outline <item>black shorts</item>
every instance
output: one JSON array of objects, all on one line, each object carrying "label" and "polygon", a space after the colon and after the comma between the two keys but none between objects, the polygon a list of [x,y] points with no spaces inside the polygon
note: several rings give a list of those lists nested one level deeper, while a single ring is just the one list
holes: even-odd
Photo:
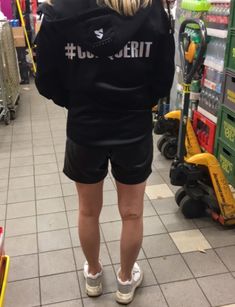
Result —
[{"label": "black shorts", "polygon": [[152,172],[151,168],[153,156],[153,142],[152,135],[150,135],[142,140],[133,144],[114,146],[82,146],[75,143],[70,139],[67,138],[64,167],[63,171],[72,181],[88,184],[97,183],[105,178],[108,172],[108,162],[110,159],[112,175],[115,179],[121,183],[126,184],[136,184],[144,182]]}]

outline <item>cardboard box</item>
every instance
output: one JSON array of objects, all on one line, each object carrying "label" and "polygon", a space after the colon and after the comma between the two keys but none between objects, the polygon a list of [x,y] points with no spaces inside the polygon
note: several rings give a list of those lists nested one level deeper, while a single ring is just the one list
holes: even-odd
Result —
[{"label": "cardboard box", "polygon": [[12,27],[13,35],[14,39],[14,43],[15,47],[24,47],[26,46],[24,32],[23,27]]}]

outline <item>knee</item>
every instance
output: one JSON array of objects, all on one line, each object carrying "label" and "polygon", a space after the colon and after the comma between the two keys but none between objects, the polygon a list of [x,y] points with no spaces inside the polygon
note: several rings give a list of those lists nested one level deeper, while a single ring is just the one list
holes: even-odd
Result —
[{"label": "knee", "polygon": [[129,210],[125,210],[122,212],[120,212],[121,217],[123,221],[130,221],[139,220],[143,218],[143,213],[141,212]]},{"label": "knee", "polygon": [[99,217],[101,210],[101,206],[95,206],[93,205],[89,206],[89,204],[84,204],[81,206],[79,206],[79,216],[89,218],[99,218]]}]

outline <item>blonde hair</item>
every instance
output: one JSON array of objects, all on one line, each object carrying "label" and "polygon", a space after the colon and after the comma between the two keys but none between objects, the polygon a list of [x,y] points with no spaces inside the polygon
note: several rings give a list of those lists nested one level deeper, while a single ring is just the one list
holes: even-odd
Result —
[{"label": "blonde hair", "polygon": [[[150,5],[152,4],[152,0],[96,0],[98,5],[105,7],[108,7],[113,10],[120,14],[126,15],[128,16],[132,16],[136,14],[140,8],[145,8]],[[45,1],[51,5],[52,5],[53,0],[47,0]]]},{"label": "blonde hair", "polygon": [[97,0],[97,4],[99,5],[108,7],[113,10],[119,13],[119,14],[123,14],[128,16],[132,16],[136,14],[140,8],[146,8],[147,6],[152,4],[152,0]]}]

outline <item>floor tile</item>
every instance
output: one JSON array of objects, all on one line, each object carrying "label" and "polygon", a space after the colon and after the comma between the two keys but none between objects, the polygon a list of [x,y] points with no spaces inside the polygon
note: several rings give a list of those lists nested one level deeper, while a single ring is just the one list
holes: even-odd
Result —
[{"label": "floor tile", "polygon": [[1,146],[1,144],[0,144],[1,148],[0,157],[0,164],[1,166],[1,162],[6,159],[8,159],[6,160],[10,159],[11,147],[12,146],[8,145]]},{"label": "floor tile", "polygon": [[0,205],[0,220],[5,220],[6,214],[6,205]]},{"label": "floor tile", "polygon": [[37,214],[43,214],[54,213],[58,212],[65,211],[64,201],[62,197],[58,197],[60,198],[51,198],[47,199],[39,200],[36,201],[37,210]]},{"label": "floor tile", "polygon": [[32,176],[33,174],[33,166],[31,165],[27,165],[29,166],[12,167],[10,169],[10,177],[13,178],[21,177]]},{"label": "floor tile", "polygon": [[147,186],[154,185],[162,184],[166,183],[164,181],[158,172],[152,172],[147,181]]},{"label": "floor tile", "polygon": [[6,291],[5,307],[25,307],[38,306],[40,305],[39,288],[39,279],[27,279],[29,280],[24,280],[20,281],[12,282],[8,284]]},{"label": "floor tile", "polygon": [[213,307],[214,306],[223,305],[235,303],[235,279],[228,273],[229,274],[224,274],[198,278],[198,282],[200,286],[209,300]]},{"label": "floor tile", "polygon": [[117,192],[115,191],[104,191],[103,196],[103,205],[112,205],[117,204],[118,200],[117,202]]},{"label": "floor tile", "polygon": [[14,236],[23,235],[29,234],[36,233],[36,217],[34,216],[32,217],[27,217],[14,219],[6,220],[6,237],[10,237]]},{"label": "floor tile", "polygon": [[[59,173],[60,177],[61,183],[72,183],[73,181],[69,178],[62,172]],[[62,160],[64,160],[63,158]]]},{"label": "floor tile", "polygon": [[8,281],[13,281],[25,279],[35,278],[39,276],[38,263],[38,255],[34,254],[35,255],[27,255],[15,257],[11,257],[10,262],[10,267]]},{"label": "floor tile", "polygon": [[34,161],[33,162],[33,157],[31,156],[27,157],[19,157],[11,158],[11,163],[10,161],[11,168],[23,166],[26,166],[33,165]]},{"label": "floor tile", "polygon": [[9,184],[9,189],[12,189],[10,190],[25,188],[34,187],[34,177],[32,176],[26,176],[28,177],[11,178],[10,177]]},{"label": "floor tile", "polygon": [[74,301],[69,301],[53,304],[47,305],[43,305],[43,307],[83,307],[81,300],[72,300]]},{"label": "floor tile", "polygon": [[37,245],[36,234],[32,234],[28,235],[21,236],[6,238],[5,241],[5,251],[6,249],[8,255],[11,256],[18,256],[22,255],[31,254],[37,253]]},{"label": "floor tile", "polygon": [[115,190],[115,187],[113,182],[110,178],[106,178],[104,181],[104,185],[103,189],[104,191]]},{"label": "floor tile", "polygon": [[0,174],[0,179],[8,179],[9,169],[10,168],[2,168]]},{"label": "floor tile", "polygon": [[156,235],[152,236],[144,237],[143,244],[143,249],[147,257],[156,257],[168,255],[177,254],[179,253],[174,243],[168,234],[159,234],[161,235]]},{"label": "floor tile", "polygon": [[156,185],[151,185],[146,187],[146,191],[145,192],[149,198],[150,200],[155,199],[159,199],[171,197],[173,196],[173,194],[172,192],[167,185],[168,184],[158,184]]},{"label": "floor tile", "polygon": [[119,240],[120,239],[122,223],[121,221],[115,221],[117,222],[113,222],[101,224],[101,228],[103,232],[105,240],[106,241],[108,242],[109,241]]},{"label": "floor tile", "polygon": [[62,186],[62,191],[64,196],[75,195],[77,195],[77,192],[76,187],[74,183],[74,182],[70,183],[63,183]]},{"label": "floor tile", "polygon": [[10,163],[10,159],[8,158],[6,159],[1,159],[0,162],[0,169],[9,167]]},{"label": "floor tile", "polygon": [[6,178],[4,179],[0,179],[0,192],[3,191],[7,190],[8,186],[8,179]]},{"label": "floor tile", "polygon": [[35,198],[35,190],[33,186],[32,188],[28,188],[15,190],[8,190],[8,197],[7,199],[8,203],[13,203],[22,202],[33,201]]},{"label": "floor tile", "polygon": [[56,250],[69,248],[72,246],[69,231],[68,229],[62,229],[64,230],[59,230],[47,232],[38,233],[38,238],[39,252],[43,252]]},{"label": "floor tile", "polygon": [[143,221],[144,223],[144,236],[152,235],[157,234],[165,233],[167,232],[166,229],[162,223],[158,216],[152,216],[148,217],[144,217]]},{"label": "floor tile", "polygon": [[41,288],[42,304],[48,304],[53,303],[80,298],[80,293],[79,289],[77,276],[75,272],[71,272],[73,273],[67,273],[49,276],[47,277],[41,277]]},{"label": "floor tile", "polygon": [[161,283],[165,283],[182,280],[189,279],[193,277],[189,269],[185,263],[181,255],[174,255],[170,256],[166,256],[157,258],[149,259],[150,264],[156,277],[158,282],[161,284]]},{"label": "floor tile", "polygon": [[60,212],[58,213],[54,213],[43,215],[41,215],[37,216],[38,224],[38,231],[40,232],[44,231],[48,231],[60,229],[67,228],[68,226],[67,220],[65,212]]},{"label": "floor tile", "polygon": [[158,286],[149,286],[151,287],[146,287],[137,289],[134,300],[133,301],[131,304],[128,305],[131,307],[143,307],[141,306],[149,307],[153,306],[153,302],[159,307],[166,307],[167,305],[165,300]]},{"label": "floor tile", "polygon": [[143,216],[145,217],[149,216],[153,216],[157,215],[157,214],[153,207],[151,202],[149,201],[151,200],[145,200],[144,203],[144,209]]},{"label": "floor tile", "polygon": [[29,201],[31,202],[26,202],[13,204],[9,204],[7,208],[7,219],[11,219],[23,217],[32,216],[36,214],[35,211],[35,202],[33,201]]},{"label": "floor tile", "polygon": [[33,139],[33,146],[37,148],[39,146],[43,146],[52,145],[52,138],[50,137],[42,139]]},{"label": "floor tile", "polygon": [[0,205],[5,205],[7,202],[7,190],[3,191],[1,191],[0,194]]},{"label": "floor tile", "polygon": [[71,271],[75,271],[75,266],[72,248],[68,249],[56,251],[53,251],[39,254],[40,274],[40,276],[49,275],[67,272]]},{"label": "floor tile", "polygon": [[185,253],[184,252],[183,257],[193,273],[195,277],[200,277],[210,275],[227,272],[227,269],[213,250],[206,250],[206,253],[199,252]]},{"label": "floor tile", "polygon": [[64,155],[65,149],[65,144],[64,143],[62,144],[55,144],[54,146],[56,154],[57,153],[63,153]]},{"label": "floor tile", "polygon": [[[65,154],[66,153],[60,153],[56,152],[56,157],[58,162],[64,162]],[[63,171],[62,169],[61,174]],[[69,179],[68,176],[67,178]],[[71,183],[71,178],[70,181]]]},{"label": "floor tile", "polygon": [[46,174],[54,173],[58,172],[58,168],[57,163],[45,163],[47,164],[42,164],[34,165],[34,167],[35,175],[39,175]]},{"label": "floor tile", "polygon": [[70,233],[72,242],[72,246],[75,247],[79,247],[81,245],[80,242],[79,236],[78,233],[78,227],[71,227],[73,228],[69,228]]},{"label": "floor tile", "polygon": [[168,232],[172,232],[186,230],[195,229],[196,227],[193,221],[189,219],[186,219],[180,211],[178,211],[178,212],[170,214],[163,215],[161,216],[161,220],[166,228],[167,228]]},{"label": "floor tile", "polygon": [[175,213],[179,211],[179,207],[177,205],[174,198],[172,197],[173,198],[155,199],[151,200],[153,206],[159,215],[168,214],[170,214]]},{"label": "floor tile", "polygon": [[34,155],[52,154],[55,152],[54,149],[54,147],[49,145],[45,146],[35,146],[33,147],[33,151]]},{"label": "floor tile", "polygon": [[[103,269],[103,292],[104,294],[116,291],[117,287],[116,282],[116,276],[114,272],[114,270],[112,266],[105,266]],[[84,278],[83,271],[80,271],[79,274],[79,281],[81,289],[81,296],[83,297],[87,297],[87,296],[85,292],[85,280]]]},{"label": "floor tile", "polygon": [[65,196],[64,198],[66,209],[67,210],[77,210],[78,208],[78,199],[77,195],[73,195],[71,196]]},{"label": "floor tile", "polygon": [[[74,252],[76,264],[78,270],[82,270],[85,261],[85,257],[81,248],[82,247],[76,247],[75,249],[74,247]],[[101,243],[100,246],[100,258],[104,266],[106,265],[110,265],[111,263],[111,262],[108,251],[105,244],[103,243]]]},{"label": "floor tile", "polygon": [[212,219],[211,217],[202,217],[198,219],[193,219],[193,220],[195,224],[199,229],[207,227],[212,227],[216,224],[215,223]]},{"label": "floor tile", "polygon": [[[12,151],[11,156],[13,158],[17,157],[21,157],[32,156],[33,152],[32,153],[32,148],[27,148],[25,149],[19,149]],[[18,136],[16,137],[19,142],[20,140],[21,138],[23,142],[24,138],[25,140],[29,140],[31,139],[31,135],[26,135],[25,137],[21,136]]]},{"label": "floor tile", "polygon": [[59,184],[55,185],[53,185],[40,187],[36,187],[36,196],[37,200],[42,199],[53,198],[57,197],[61,197],[62,195],[61,185]]},{"label": "floor tile", "polygon": [[198,306],[202,307],[206,307],[210,306],[206,298],[201,290],[195,280],[189,280],[185,281],[182,281],[171,283],[161,285],[161,288],[166,299],[168,303],[169,307],[198,307]]},{"label": "floor tile", "polygon": [[56,162],[56,158],[55,154],[48,154],[44,155],[35,155],[34,158],[34,164],[37,165],[49,163],[55,164]]},{"label": "floor tile", "polygon": [[177,232],[170,233],[170,235],[172,239],[181,253],[183,253],[195,251],[203,251],[207,249],[208,249],[212,248],[206,239],[200,231],[196,229],[197,230],[189,230]]},{"label": "floor tile", "polygon": [[[120,262],[120,241],[115,241],[111,242],[107,242],[107,246],[109,251],[109,254],[111,258],[112,264],[119,264]],[[141,247],[139,254],[137,258],[137,260],[145,259],[145,256],[142,248]]]},{"label": "floor tile", "polygon": [[60,178],[58,173],[52,173],[54,174],[37,175],[35,177],[35,185],[39,187],[43,186],[47,186],[60,184]]},{"label": "floor tile", "polygon": [[213,248],[227,246],[231,245],[235,245],[235,229],[224,228],[220,225],[216,225],[218,226],[208,228],[204,228],[200,230],[209,242]]},{"label": "floor tile", "polygon": [[68,219],[69,227],[77,227],[78,223],[78,211],[76,210],[72,210],[74,211],[68,211],[67,214]]},{"label": "floor tile", "polygon": [[235,246],[231,246],[229,247],[225,247],[216,249],[216,253],[218,254],[220,258],[230,271],[235,271]]},{"label": "floor tile", "polygon": [[102,209],[100,217],[100,223],[110,222],[122,220],[121,219],[119,212],[118,207],[117,205],[110,205],[108,206],[104,206]]}]

